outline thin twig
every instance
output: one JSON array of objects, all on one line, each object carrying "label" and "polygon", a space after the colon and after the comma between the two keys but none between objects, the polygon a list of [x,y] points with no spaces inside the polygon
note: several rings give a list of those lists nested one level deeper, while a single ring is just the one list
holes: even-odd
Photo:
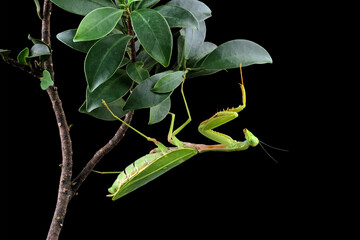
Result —
[{"label": "thin twig", "polygon": [[[96,152],[92,158],[83,169],[80,173],[73,181],[73,192],[76,193],[82,184],[88,176],[93,170],[95,166],[99,163],[102,158],[116,146],[117,146],[124,136],[128,128],[125,124],[121,124],[120,128],[117,131],[113,137],[109,142]],[[131,122],[133,115],[134,111],[130,111],[125,117],[124,121],[129,124]]]},{"label": "thin twig", "polygon": [[36,69],[32,69],[20,63],[16,60],[9,57],[7,57],[6,62],[7,63],[12,66],[21,70],[22,71],[27,73],[36,78],[40,79],[42,76],[42,72]]}]

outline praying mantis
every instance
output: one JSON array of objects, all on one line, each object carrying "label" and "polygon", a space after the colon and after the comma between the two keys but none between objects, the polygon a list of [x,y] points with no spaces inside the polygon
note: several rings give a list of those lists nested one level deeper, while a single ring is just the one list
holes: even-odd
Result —
[{"label": "praying mantis", "polygon": [[240,68],[241,83],[239,83],[242,94],[242,103],[237,107],[232,108],[217,112],[210,118],[200,123],[198,129],[201,134],[219,144],[213,145],[198,144],[181,141],[175,136],[191,122],[191,117],[184,93],[185,76],[181,86],[181,92],[187,113],[188,117],[187,121],[174,131],[175,114],[170,112],[171,120],[167,141],[175,147],[167,147],[163,144],[155,139],[147,136],[122,120],[113,113],[104,100],[102,102],[115,119],[120,121],[136,132],[147,140],[153,142],[157,147],[148,154],[138,159],[120,172],[95,172],[104,174],[107,173],[120,173],[113,184],[108,190],[110,194],[106,196],[111,197],[114,201],[126,195],[149,182],[196,155],[200,153],[215,151],[225,152],[242,151],[259,144],[259,139],[253,135],[246,127],[243,131],[245,136],[245,141],[239,141],[233,140],[230,136],[212,130],[238,117],[238,112],[242,111],[246,106],[246,96],[241,67]]}]

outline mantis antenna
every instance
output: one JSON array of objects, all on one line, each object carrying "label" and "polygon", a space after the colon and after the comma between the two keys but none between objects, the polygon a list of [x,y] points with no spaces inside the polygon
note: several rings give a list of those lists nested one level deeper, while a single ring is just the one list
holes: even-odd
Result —
[{"label": "mantis antenna", "polygon": [[276,150],[287,152],[289,152],[289,150],[279,148],[275,147],[272,146],[264,142],[259,140],[260,142],[266,146]]},{"label": "mantis antenna", "polygon": [[264,151],[274,162],[278,163],[278,162],[275,158],[270,155],[263,145],[264,145],[273,149],[281,151],[288,152],[288,150],[283,149],[274,147],[270,145],[263,142],[264,141],[259,141],[259,144]]}]

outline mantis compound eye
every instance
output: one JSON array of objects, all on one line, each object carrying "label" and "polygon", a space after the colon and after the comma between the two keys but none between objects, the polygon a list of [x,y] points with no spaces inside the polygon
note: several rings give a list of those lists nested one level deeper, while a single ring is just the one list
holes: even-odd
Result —
[{"label": "mantis compound eye", "polygon": [[243,131],[245,135],[245,139],[248,141],[249,145],[251,145],[253,147],[257,146],[259,143],[259,139],[253,135],[250,131],[245,128]]}]

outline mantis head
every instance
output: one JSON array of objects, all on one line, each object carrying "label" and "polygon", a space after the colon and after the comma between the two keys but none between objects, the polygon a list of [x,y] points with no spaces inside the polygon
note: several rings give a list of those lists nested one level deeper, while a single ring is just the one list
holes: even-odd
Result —
[{"label": "mantis head", "polygon": [[243,131],[245,135],[245,138],[248,142],[250,146],[254,147],[258,145],[259,143],[259,139],[255,136],[248,130],[245,128]]}]

